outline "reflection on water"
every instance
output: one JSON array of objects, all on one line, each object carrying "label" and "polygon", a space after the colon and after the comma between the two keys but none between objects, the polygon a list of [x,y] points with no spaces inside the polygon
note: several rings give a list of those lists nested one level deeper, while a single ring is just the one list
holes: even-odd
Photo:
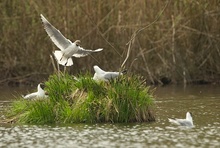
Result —
[{"label": "reflection on water", "polygon": [[3,115],[3,112],[5,108],[5,106],[7,106],[12,100],[16,98],[16,96],[19,96],[25,92],[27,92],[26,88],[24,87],[0,87],[0,120]]},{"label": "reflection on water", "polygon": [[[219,108],[220,100],[220,87],[206,86],[192,86],[184,88],[175,86],[170,86],[168,87],[162,87],[157,89],[155,93],[156,101],[155,110],[157,121],[149,124],[148,123],[116,124],[82,124],[60,125],[14,125],[16,126],[8,125],[0,125],[0,147],[218,147],[220,142],[220,106]],[[173,117],[184,118],[187,111],[192,112],[195,126],[194,128],[182,128],[173,125],[168,122],[167,117]],[[0,99],[1,104],[4,100],[5,99]]]},{"label": "reflection on water", "polygon": [[84,125],[60,126],[55,127],[49,126],[26,126],[4,127],[0,127],[0,134],[1,140],[0,147],[22,147],[26,146],[31,147],[94,147],[150,147],[148,146],[169,147],[173,146],[176,147],[191,147],[189,146],[202,147],[219,146],[220,136],[220,130],[219,125],[209,125],[200,127],[200,126],[192,129],[180,128],[168,125],[164,125],[142,124],[127,125],[113,124],[100,124],[88,125],[82,124]]}]

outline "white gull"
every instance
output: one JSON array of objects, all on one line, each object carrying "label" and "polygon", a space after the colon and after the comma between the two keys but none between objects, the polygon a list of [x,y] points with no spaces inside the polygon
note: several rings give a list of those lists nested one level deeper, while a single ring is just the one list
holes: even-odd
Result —
[{"label": "white gull", "polygon": [[186,126],[190,127],[194,126],[193,123],[192,114],[189,112],[187,112],[186,115],[186,119],[175,119],[177,118],[174,119],[168,118],[169,122],[173,123],[174,124],[182,126]]},{"label": "white gull", "polygon": [[95,50],[88,50],[83,48],[79,46],[80,41],[78,40],[72,43],[71,41],[63,36],[61,32],[52,25],[49,22],[41,13],[41,17],[44,27],[45,30],[52,41],[60,50],[56,50],[54,53],[55,57],[59,64],[63,65],[64,66],[69,66],[73,65],[72,56],[77,57],[77,58],[84,57],[90,54],[90,53],[102,51],[104,49],[100,48]]},{"label": "white gull", "polygon": [[123,75],[123,72],[107,72],[103,70],[96,65],[94,66],[93,67],[95,72],[93,78],[93,80],[98,81],[110,81],[108,80],[113,79],[119,76],[119,75]]},{"label": "white gull", "polygon": [[25,99],[31,99],[29,100],[35,99],[46,98],[47,96],[45,93],[44,88],[44,84],[40,83],[41,84],[38,84],[37,88],[37,92],[31,93],[32,94],[28,94],[22,97]]}]

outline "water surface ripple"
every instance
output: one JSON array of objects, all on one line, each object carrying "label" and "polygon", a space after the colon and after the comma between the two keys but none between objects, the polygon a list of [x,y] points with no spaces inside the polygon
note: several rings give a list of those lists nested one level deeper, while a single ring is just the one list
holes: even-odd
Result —
[{"label": "water surface ripple", "polygon": [[[96,148],[101,147],[156,147],[164,148],[169,147],[219,147],[220,143],[220,90],[219,92],[220,87],[200,86],[195,86],[186,88],[178,87],[170,87],[158,88],[155,93],[156,101],[155,110],[157,121],[153,123],[112,124],[82,124],[60,125],[18,125],[0,124],[0,147],[58,147],[92,147]],[[167,119],[169,117],[184,117],[187,111],[192,111],[195,127],[193,128],[186,128],[175,126],[169,123]],[[0,105],[3,106],[5,100],[0,98]]]}]

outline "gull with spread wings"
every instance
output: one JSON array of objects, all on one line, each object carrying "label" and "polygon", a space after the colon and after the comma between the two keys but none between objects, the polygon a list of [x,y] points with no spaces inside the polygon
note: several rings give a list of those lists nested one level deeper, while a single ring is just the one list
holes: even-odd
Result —
[{"label": "gull with spread wings", "polygon": [[41,13],[41,17],[44,27],[45,30],[52,41],[60,50],[56,50],[54,53],[54,55],[59,64],[63,65],[64,66],[69,66],[73,65],[72,56],[77,57],[77,58],[84,57],[90,54],[90,53],[102,51],[104,49],[100,48],[95,50],[88,50],[81,47],[80,48],[79,42],[80,44],[80,40],[76,40],[76,41],[72,43],[71,41],[63,36],[61,32],[52,25],[50,23]]}]

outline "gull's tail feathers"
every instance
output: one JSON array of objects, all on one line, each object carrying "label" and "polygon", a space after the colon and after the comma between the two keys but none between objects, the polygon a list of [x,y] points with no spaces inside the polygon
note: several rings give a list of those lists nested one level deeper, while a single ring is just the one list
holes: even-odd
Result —
[{"label": "gull's tail feathers", "polygon": [[64,66],[72,66],[73,64],[72,58],[68,58],[68,59],[64,56],[63,55],[62,51],[60,51],[56,50],[54,53],[54,55],[58,63]]},{"label": "gull's tail feathers", "polygon": [[174,119],[168,118],[169,122],[177,125],[180,125],[179,122],[178,122]]}]

